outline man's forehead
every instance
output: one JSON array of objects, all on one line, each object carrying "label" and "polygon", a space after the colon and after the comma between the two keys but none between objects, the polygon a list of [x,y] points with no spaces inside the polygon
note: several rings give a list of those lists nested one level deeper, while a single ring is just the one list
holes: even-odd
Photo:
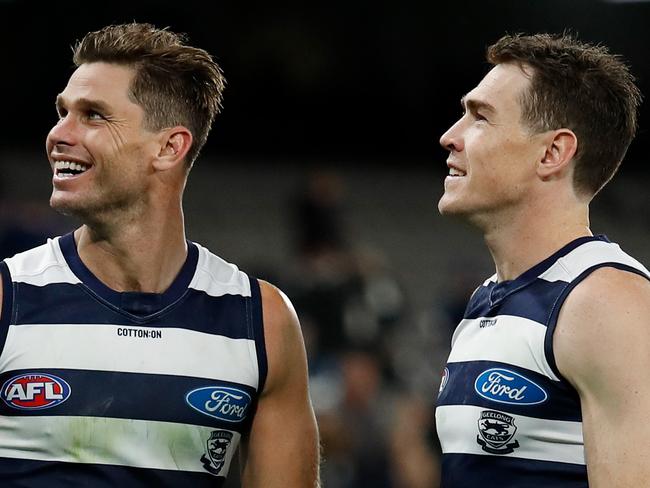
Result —
[{"label": "man's forehead", "polygon": [[497,65],[489,71],[476,87],[469,92],[464,98],[464,100],[470,100],[491,105],[498,109],[505,106],[506,108],[513,103],[518,103],[520,99],[520,95],[529,87],[530,79],[518,65],[510,63],[504,63]]},{"label": "man's forehead", "polygon": [[127,67],[114,64],[104,63],[87,63],[83,64],[76,69],[71,76],[67,85],[61,95],[64,97],[73,95],[94,98],[99,94],[107,97],[124,96],[128,95],[128,92],[133,75],[133,70]]}]

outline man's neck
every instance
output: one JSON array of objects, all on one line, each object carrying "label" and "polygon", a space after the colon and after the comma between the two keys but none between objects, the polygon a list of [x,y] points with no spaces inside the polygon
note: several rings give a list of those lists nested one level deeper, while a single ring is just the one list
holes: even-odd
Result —
[{"label": "man's neck", "polygon": [[512,280],[542,261],[564,246],[577,238],[592,235],[589,226],[588,205],[570,207],[563,209],[548,209],[536,212],[523,212],[518,215],[507,218],[484,229],[484,239],[495,263],[498,281]]},{"label": "man's neck", "polygon": [[74,233],[79,255],[82,261],[97,278],[114,291],[126,291],[162,293],[171,285],[186,260],[187,252],[182,213],[179,218],[168,219],[163,222],[152,219],[148,221],[142,219],[136,223],[125,224],[110,230],[103,228],[101,230],[85,224]]}]

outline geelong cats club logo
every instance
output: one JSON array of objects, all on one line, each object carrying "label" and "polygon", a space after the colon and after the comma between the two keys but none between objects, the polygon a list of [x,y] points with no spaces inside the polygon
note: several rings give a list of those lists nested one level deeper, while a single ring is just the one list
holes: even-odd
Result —
[{"label": "geelong cats club logo", "polygon": [[478,421],[479,435],[477,435],[477,443],[482,446],[483,451],[493,454],[508,454],[513,452],[515,448],[519,447],[518,441],[510,442],[517,430],[513,417],[500,412],[487,410],[482,412]]},{"label": "geelong cats club logo", "polygon": [[212,432],[206,444],[206,454],[202,455],[201,460],[205,469],[213,475],[218,475],[225,464],[228,448],[232,440],[233,434],[228,431],[222,431],[218,430]]}]

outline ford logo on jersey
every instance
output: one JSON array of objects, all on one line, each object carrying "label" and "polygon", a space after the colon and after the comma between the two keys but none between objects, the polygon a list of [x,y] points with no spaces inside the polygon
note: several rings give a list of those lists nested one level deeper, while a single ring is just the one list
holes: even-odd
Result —
[{"label": "ford logo on jersey", "polygon": [[219,387],[214,386],[199,388],[189,392],[186,396],[186,402],[193,408],[203,414],[222,420],[229,422],[240,422],[245,419],[247,410],[251,402],[251,398],[249,394],[239,389],[231,387]]},{"label": "ford logo on jersey", "polygon": [[524,376],[510,370],[498,368],[493,368],[483,372],[477,377],[474,387],[479,396],[492,401],[509,404],[518,405],[534,405],[544,402],[548,397],[546,392],[538,385]]},{"label": "ford logo on jersey", "polygon": [[42,373],[30,373],[16,376],[6,381],[3,385],[0,394],[7,405],[15,409],[28,410],[36,410],[50,408],[59,405],[69,398],[71,391],[70,387],[66,381],[54,375]]}]

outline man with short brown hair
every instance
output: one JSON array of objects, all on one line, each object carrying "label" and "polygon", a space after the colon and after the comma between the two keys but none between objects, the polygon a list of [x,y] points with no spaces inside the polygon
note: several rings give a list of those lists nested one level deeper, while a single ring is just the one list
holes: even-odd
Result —
[{"label": "man with short brown hair", "polygon": [[244,487],[316,487],[318,483],[318,432],[308,393],[307,364],[299,323],[287,296],[270,284],[254,279],[185,237],[182,197],[190,168],[205,141],[213,119],[219,110],[224,81],[221,71],[206,51],[187,45],[180,35],[145,24],[110,26],[87,35],[75,48],[76,69],[55,103],[60,118],[47,137],[47,153],[53,173],[52,208],[82,220],[80,229],[0,263],[2,282],[0,390],[0,486],[221,487],[238,450]]},{"label": "man with short brown hair", "polygon": [[444,487],[583,487],[590,486],[644,487],[650,477],[650,450],[643,447],[650,435],[650,384],[645,377],[650,365],[650,272],[604,236],[593,236],[589,228],[589,202],[617,170],[636,131],[636,114],[641,96],[627,67],[606,49],[580,42],[569,35],[505,36],[488,49],[488,59],[494,66],[478,85],[461,99],[464,115],[441,137],[440,144],[449,151],[449,172],[438,208],[443,215],[459,215],[480,229],[495,263],[497,273],[476,289],[455,332],[438,399],[437,427],[443,451],[442,474]]}]

